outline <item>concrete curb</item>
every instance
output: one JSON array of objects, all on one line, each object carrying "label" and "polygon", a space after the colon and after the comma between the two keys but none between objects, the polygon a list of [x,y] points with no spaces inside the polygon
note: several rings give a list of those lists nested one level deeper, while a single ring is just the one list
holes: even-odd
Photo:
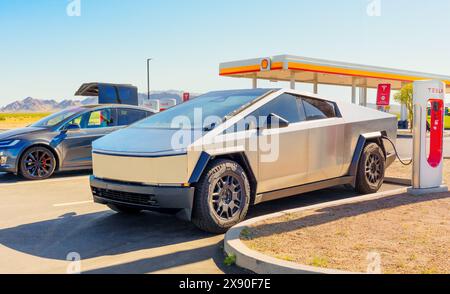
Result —
[{"label": "concrete curb", "polygon": [[384,180],[385,183],[394,184],[405,186],[412,186],[412,180],[410,179],[395,178],[391,177],[386,177]]},{"label": "concrete curb", "polygon": [[319,268],[286,261],[271,257],[250,249],[240,240],[240,236],[243,230],[254,224],[262,221],[280,217],[286,215],[314,209],[321,209],[334,206],[354,203],[391,196],[408,192],[406,187],[404,188],[368,195],[347,199],[329,202],[285,211],[272,214],[251,219],[239,224],[228,231],[225,236],[224,247],[225,252],[229,255],[234,255],[236,258],[236,265],[249,270],[258,274],[363,274],[330,269]]},{"label": "concrete curb", "polygon": [[435,193],[444,193],[449,191],[449,190],[448,186],[444,185],[439,186],[441,187],[432,188],[418,189],[411,188],[413,187],[408,188],[408,193],[415,196],[421,196],[430,194]]}]

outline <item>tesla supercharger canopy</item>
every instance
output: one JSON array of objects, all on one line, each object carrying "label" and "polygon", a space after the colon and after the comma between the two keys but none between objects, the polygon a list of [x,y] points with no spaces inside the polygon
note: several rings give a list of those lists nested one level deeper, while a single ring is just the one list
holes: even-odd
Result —
[{"label": "tesla supercharger canopy", "polygon": [[[430,80],[426,81],[418,81],[414,82],[414,93],[413,98],[415,118],[414,123],[414,137],[413,190],[423,190],[441,188],[446,188],[442,186],[443,176],[443,147],[444,127],[445,99],[446,87],[443,82],[436,80]],[[427,140],[427,122],[430,115],[430,140]]]}]

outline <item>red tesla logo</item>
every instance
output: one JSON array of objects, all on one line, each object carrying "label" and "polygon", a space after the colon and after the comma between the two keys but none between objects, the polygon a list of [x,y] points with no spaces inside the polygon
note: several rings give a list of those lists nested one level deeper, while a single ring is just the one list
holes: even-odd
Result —
[{"label": "red tesla logo", "polygon": [[390,105],[391,85],[389,84],[380,84],[378,85],[377,100],[377,105],[380,106],[388,106]]}]

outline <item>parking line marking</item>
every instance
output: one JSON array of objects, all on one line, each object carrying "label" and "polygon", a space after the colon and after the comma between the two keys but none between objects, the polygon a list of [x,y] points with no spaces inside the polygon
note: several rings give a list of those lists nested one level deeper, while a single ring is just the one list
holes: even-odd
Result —
[{"label": "parking line marking", "polygon": [[90,204],[95,202],[91,200],[89,201],[84,201],[68,203],[54,204],[53,207],[58,207],[75,206],[77,205]]}]

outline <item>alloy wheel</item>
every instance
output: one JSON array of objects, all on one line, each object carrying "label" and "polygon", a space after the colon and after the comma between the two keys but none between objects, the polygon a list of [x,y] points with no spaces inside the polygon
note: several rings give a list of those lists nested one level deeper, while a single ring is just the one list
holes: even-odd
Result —
[{"label": "alloy wheel", "polygon": [[367,158],[365,167],[366,175],[368,181],[372,184],[377,184],[382,178],[382,162],[380,157],[376,154],[372,154]]},{"label": "alloy wheel", "polygon": [[49,151],[41,149],[33,149],[25,155],[24,161],[25,169],[29,176],[36,178],[44,178],[48,176],[52,173],[54,167],[53,156]]},{"label": "alloy wheel", "polygon": [[240,182],[237,178],[232,175],[227,175],[220,178],[215,185],[212,196],[212,207],[215,214],[220,218],[224,220],[228,220],[232,219],[241,212],[243,205],[243,192],[242,187]]}]

